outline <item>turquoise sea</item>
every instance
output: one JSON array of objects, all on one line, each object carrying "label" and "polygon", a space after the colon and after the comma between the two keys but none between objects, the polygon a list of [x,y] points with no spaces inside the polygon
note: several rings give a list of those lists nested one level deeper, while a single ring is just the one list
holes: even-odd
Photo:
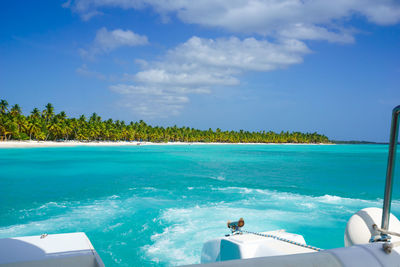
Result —
[{"label": "turquoise sea", "polygon": [[[246,223],[245,228],[250,231],[263,231],[281,229],[301,234],[309,244],[324,248],[343,247],[343,235],[346,223],[351,215],[362,208],[382,205],[387,157],[387,145],[177,145],[171,146],[94,147],[0,149],[0,238],[7,237],[84,231],[87,235],[107,266],[179,265],[199,262],[202,245],[204,241],[227,234],[226,221],[243,217]],[[392,212],[400,217],[400,184],[399,167],[396,174]]]}]

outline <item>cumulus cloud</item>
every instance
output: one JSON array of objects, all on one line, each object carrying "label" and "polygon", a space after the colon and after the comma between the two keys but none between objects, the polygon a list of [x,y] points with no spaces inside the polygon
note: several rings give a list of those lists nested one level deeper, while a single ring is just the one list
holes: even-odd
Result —
[{"label": "cumulus cloud", "polygon": [[240,75],[249,71],[258,71],[262,72],[285,68],[293,64],[301,63],[305,54],[310,53],[309,49],[303,42],[296,40],[285,40],[279,43],[272,43],[268,41],[252,38],[240,39],[235,37],[215,39],[208,39],[194,37],[167,52],[163,60],[155,62],[138,62],[143,69],[138,72],[124,77],[132,83],[112,85],[110,89],[124,96],[129,104],[136,112],[147,116],[177,114],[189,100],[189,95],[198,94],[206,94],[218,87],[240,85]]},{"label": "cumulus cloud", "polygon": [[341,26],[354,15],[363,17],[372,23],[383,25],[394,24],[400,22],[400,2],[396,0],[338,0],[334,1],[318,0],[236,0],[232,1],[220,0],[201,0],[197,1],[187,0],[76,0],[68,3],[69,7],[82,16],[86,16],[107,7],[118,7],[124,9],[138,9],[151,8],[162,16],[175,15],[183,22],[212,27],[222,28],[232,32],[240,32],[248,34],[258,34],[268,36],[295,38],[302,40],[325,40],[331,42],[353,42],[352,31]]},{"label": "cumulus cloud", "polygon": [[148,40],[146,36],[140,35],[128,30],[117,29],[109,31],[104,27],[97,31],[96,36],[91,46],[87,49],[81,49],[80,52],[83,57],[92,58],[97,55],[101,54],[108,53],[120,47],[127,46],[137,46],[144,45],[148,44]]}]

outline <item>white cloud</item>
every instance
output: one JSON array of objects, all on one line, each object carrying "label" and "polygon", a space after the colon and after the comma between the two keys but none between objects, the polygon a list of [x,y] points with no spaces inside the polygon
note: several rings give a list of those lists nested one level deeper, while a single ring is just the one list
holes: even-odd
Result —
[{"label": "white cloud", "polygon": [[354,15],[366,18],[369,22],[384,25],[394,24],[400,22],[400,2],[396,0],[338,0],[334,1],[318,0],[233,0],[200,0],[196,1],[190,0],[76,0],[68,5],[73,10],[84,16],[105,7],[117,7],[125,9],[138,9],[151,8],[157,12],[163,17],[174,14],[184,22],[225,29],[232,32],[240,32],[248,34],[258,34],[267,36],[295,38],[302,40],[326,40],[332,42],[353,42],[352,32],[342,26],[349,19]]},{"label": "white cloud", "polygon": [[103,14],[103,13],[96,10],[93,11],[89,12],[88,12],[81,15],[82,20],[87,21],[91,19],[93,17],[98,16]]},{"label": "white cloud", "polygon": [[[332,1],[318,0],[113,0],[71,0],[63,5],[80,14],[84,20],[104,11],[108,8],[116,8],[142,10],[150,8],[167,21],[168,16],[175,16],[185,23],[220,29],[233,33],[238,33],[256,37],[242,39],[234,38],[208,39],[193,37],[187,41],[168,51],[162,59],[156,62],[150,62],[140,59],[135,61],[141,70],[133,74],[124,74],[125,84],[112,85],[110,89],[124,96],[127,105],[137,113],[147,116],[178,114],[189,100],[191,95],[209,93],[221,86],[236,86],[240,84],[242,74],[248,72],[263,72],[286,68],[302,62],[305,55],[311,52],[304,41],[309,40],[321,40],[336,43],[353,43],[357,30],[350,26],[351,18],[362,18],[377,25],[392,25],[400,22],[400,2],[396,0],[338,0]],[[121,46],[130,46],[147,44],[147,38],[128,31],[119,30],[109,31],[104,28],[99,30],[91,48],[82,51],[83,56],[93,57],[98,54],[109,52]]]},{"label": "white cloud", "polygon": [[235,37],[216,39],[217,40],[193,37],[184,43],[169,51],[161,61],[140,63],[143,69],[135,74],[125,75],[125,79],[129,80],[134,84],[121,84],[110,86],[111,90],[123,95],[134,111],[146,116],[177,114],[189,100],[189,95],[210,93],[215,88],[221,86],[231,86],[240,85],[240,75],[249,71],[269,71],[288,67],[293,64],[301,63],[305,54],[311,52],[303,42],[296,40],[286,40],[279,43],[272,43],[265,40],[258,40],[254,38],[248,38],[241,40]]},{"label": "white cloud", "polygon": [[292,39],[287,39],[278,43],[274,43],[264,40],[258,40],[254,38],[246,38],[242,40],[236,37],[232,37],[228,39],[222,38],[214,40],[212,39],[205,39],[197,37],[192,37],[191,39],[169,52],[167,57],[178,61],[189,62],[194,62],[202,65],[230,69],[241,70],[266,71],[284,67],[293,64],[302,62],[302,55],[311,52],[303,42]]},{"label": "white cloud", "polygon": [[167,117],[171,115],[177,115],[182,109],[184,104],[189,103],[189,99],[185,94],[187,89],[183,88],[163,89],[159,87],[152,87],[148,85],[144,86],[139,86],[124,84],[110,85],[111,90],[124,96],[124,99],[122,105],[132,110],[136,113],[146,117]]},{"label": "white cloud", "polygon": [[346,43],[353,43],[354,39],[353,34],[357,31],[350,29],[338,28],[335,32],[333,29],[329,30],[323,27],[312,25],[307,25],[299,23],[298,24],[294,24],[287,27],[282,27],[279,32],[279,36],[285,38],[293,38],[301,40],[325,40],[329,42]]},{"label": "white cloud", "polygon": [[88,77],[92,77],[101,80],[107,80],[107,77],[104,75],[100,73],[95,71],[89,70],[86,64],[83,64],[82,66],[76,69],[76,73],[80,74],[80,75]]},{"label": "white cloud", "polygon": [[109,31],[104,27],[97,31],[96,36],[91,46],[87,49],[81,49],[81,55],[84,57],[92,58],[97,55],[110,52],[120,47],[127,46],[135,46],[144,45],[148,44],[148,40],[146,36],[140,35],[128,30],[117,29]]}]

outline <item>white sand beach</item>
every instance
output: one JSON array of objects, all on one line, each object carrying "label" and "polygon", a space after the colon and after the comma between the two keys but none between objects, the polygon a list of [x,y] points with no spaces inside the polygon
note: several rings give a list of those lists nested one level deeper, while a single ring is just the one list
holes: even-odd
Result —
[{"label": "white sand beach", "polygon": [[109,141],[90,141],[86,142],[76,141],[62,141],[58,142],[52,141],[0,141],[0,148],[24,148],[47,147],[63,147],[86,146],[127,146],[150,145],[230,145],[234,144],[241,145],[332,145],[330,144],[305,144],[283,143],[227,143],[220,143],[186,142],[179,142],[157,143],[150,142],[124,141],[117,141],[113,142]]}]

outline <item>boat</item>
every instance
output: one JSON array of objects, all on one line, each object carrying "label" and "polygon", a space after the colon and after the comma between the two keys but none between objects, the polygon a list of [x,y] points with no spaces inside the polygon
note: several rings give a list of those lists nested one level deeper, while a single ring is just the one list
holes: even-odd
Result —
[{"label": "boat", "polygon": [[324,250],[307,244],[300,234],[288,233],[283,230],[264,232],[243,231],[244,223],[243,217],[234,222],[228,222],[227,226],[232,232],[225,236],[205,242],[202,249],[200,265],[221,267],[226,266],[291,266],[295,267],[310,266],[338,267],[343,266],[400,266],[400,221],[390,212],[391,204],[396,151],[398,140],[400,105],[393,109],[390,136],[388,161],[384,194],[383,209],[367,207],[354,214],[347,223],[344,235],[344,247],[340,248]]},{"label": "boat", "polygon": [[[286,232],[282,230],[262,232],[252,232],[243,229],[245,222],[242,218],[236,221],[226,223],[231,232],[226,236],[208,241],[203,246],[200,266],[271,266],[324,266],[328,267],[349,266],[400,266],[400,222],[394,215],[390,213],[396,150],[398,139],[400,105],[393,109],[390,137],[388,161],[383,208],[366,208],[359,211],[350,218],[347,224],[344,236],[345,247],[325,250],[306,244],[302,235]],[[67,267],[71,266],[94,267],[104,267],[104,264],[85,233],[66,233],[62,234],[44,234],[37,236],[31,236],[0,239],[0,267],[27,267],[50,266]]]}]

